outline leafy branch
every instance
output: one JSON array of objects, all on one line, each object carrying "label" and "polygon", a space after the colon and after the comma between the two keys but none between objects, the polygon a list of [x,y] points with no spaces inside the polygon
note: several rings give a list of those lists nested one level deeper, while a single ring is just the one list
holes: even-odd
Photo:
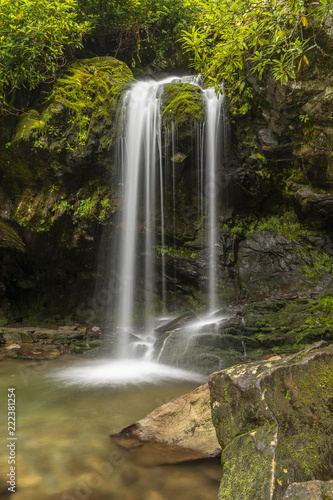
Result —
[{"label": "leafy branch", "polygon": [[248,0],[201,0],[203,15],[198,17],[195,24],[190,31],[183,30],[182,42],[185,50],[191,54],[192,64],[196,70],[203,73],[209,83],[218,86],[224,80],[228,93],[240,109],[243,95],[247,89],[246,79],[253,74],[260,80],[270,72],[275,80],[285,85],[291,80],[295,80],[298,71],[310,64],[307,54],[315,45],[315,31],[323,25],[327,16],[333,13],[333,8],[331,0],[319,0],[315,3],[304,0],[267,0],[263,2]]}]

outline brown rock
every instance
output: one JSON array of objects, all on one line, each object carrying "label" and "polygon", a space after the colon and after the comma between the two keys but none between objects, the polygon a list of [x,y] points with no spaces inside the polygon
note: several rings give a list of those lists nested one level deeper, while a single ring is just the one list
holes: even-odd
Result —
[{"label": "brown rock", "polygon": [[209,386],[205,384],[192,392],[178,397],[158,408],[136,423],[123,429],[120,433],[112,435],[112,439],[117,445],[130,450],[134,458],[139,458],[141,463],[148,465],[171,463],[218,456],[221,451],[217,441],[215,430],[211,418]]}]

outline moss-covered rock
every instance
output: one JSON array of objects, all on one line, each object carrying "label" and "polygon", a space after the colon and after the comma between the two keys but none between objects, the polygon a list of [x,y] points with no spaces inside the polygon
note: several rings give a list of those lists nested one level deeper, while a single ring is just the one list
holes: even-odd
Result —
[{"label": "moss-covered rock", "polygon": [[94,147],[97,135],[101,140],[97,146],[100,150],[111,145],[113,136],[107,139],[107,132],[111,129],[122,92],[133,78],[131,71],[125,64],[112,57],[97,57],[97,58],[81,60],[69,66],[55,84],[44,109],[40,112],[32,110],[22,119],[18,126],[14,141],[32,141],[35,148],[45,149],[51,152],[62,153],[67,152],[68,157],[73,161],[90,152],[89,148]]},{"label": "moss-covered rock", "polygon": [[301,483],[293,483],[289,485],[283,499],[284,500],[333,500],[333,481],[329,481],[325,482],[312,480],[314,481],[310,481]]},{"label": "moss-covered rock", "polygon": [[[221,229],[221,238],[223,247],[222,260],[228,272],[224,273],[225,279],[231,274],[238,278],[239,291],[236,300],[242,297],[246,299],[283,298],[289,298],[297,296],[310,296],[329,289],[333,274],[333,266],[332,262],[333,248],[330,236],[326,231],[322,221],[306,221],[299,219],[293,208],[274,206],[269,214],[263,215],[256,212],[244,217],[236,216],[225,221]],[[225,299],[235,300],[234,288],[230,290],[224,285]]]},{"label": "moss-covered rock", "polygon": [[333,472],[333,460],[330,434],[333,430],[333,421],[331,408],[333,395],[332,365],[333,361],[333,345],[329,346],[324,342],[320,342],[300,352],[277,361],[260,362],[252,363],[246,366],[240,365],[212,374],[209,380],[211,394],[212,416],[222,450],[223,475],[219,493],[219,500],[229,500],[231,496],[237,500],[256,500],[260,498],[282,499],[289,484],[317,479],[324,481],[331,479]]},{"label": "moss-covered rock", "polygon": [[162,123],[165,128],[170,128],[171,124],[173,124],[179,133],[180,138],[193,135],[193,127],[195,123],[200,123],[204,117],[204,103],[202,91],[199,87],[186,83],[176,82],[165,85],[163,97],[163,106]]},{"label": "moss-covered rock", "polygon": [[115,189],[109,185],[114,162],[113,150],[117,124],[118,105],[125,90],[133,79],[132,73],[125,64],[111,57],[98,57],[78,61],[64,69],[57,81],[45,91],[43,98],[31,103],[33,109],[15,120],[10,117],[3,118],[0,124],[5,132],[0,139],[1,154],[0,165],[0,194],[1,216],[7,220],[0,219],[0,267],[5,261],[4,272],[1,278],[0,292],[10,305],[11,317],[7,316],[8,321],[16,320],[30,322],[62,322],[68,318],[78,318],[77,310],[86,309],[87,290],[93,290],[95,266],[103,224],[110,224],[117,202]]}]

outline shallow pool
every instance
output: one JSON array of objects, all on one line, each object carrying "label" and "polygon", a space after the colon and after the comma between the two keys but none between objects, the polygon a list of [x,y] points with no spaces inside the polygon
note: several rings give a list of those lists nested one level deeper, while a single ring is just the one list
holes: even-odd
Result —
[{"label": "shallow pool", "polygon": [[[8,458],[7,403],[7,388],[14,387],[16,395],[16,493],[11,497],[16,500],[216,500],[221,473],[221,467],[218,460],[206,460],[166,466],[144,467],[134,462],[130,452],[125,456],[111,441],[109,436],[146,415],[150,411],[179,395],[192,390],[203,382],[198,376],[172,372],[167,369],[150,366],[139,366],[129,362],[127,367],[115,366],[106,361],[96,363],[73,356],[67,355],[55,360],[41,362],[4,359],[0,360],[1,426],[0,471],[1,475],[0,496],[4,496],[7,491]],[[134,378],[136,385],[129,383],[130,378]],[[123,369],[124,377],[118,374]]]}]

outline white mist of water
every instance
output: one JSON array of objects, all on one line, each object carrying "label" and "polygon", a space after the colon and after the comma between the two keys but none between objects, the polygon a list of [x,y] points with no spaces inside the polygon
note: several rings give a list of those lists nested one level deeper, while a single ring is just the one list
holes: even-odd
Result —
[{"label": "white mist of water", "polygon": [[196,373],[145,360],[137,359],[120,359],[118,360],[101,362],[101,360],[80,364],[69,367],[63,367],[59,370],[54,371],[49,375],[56,379],[62,380],[65,385],[98,386],[106,385],[110,387],[118,387],[130,385],[155,384],[173,381],[187,381],[199,383],[205,383],[206,377]]}]

